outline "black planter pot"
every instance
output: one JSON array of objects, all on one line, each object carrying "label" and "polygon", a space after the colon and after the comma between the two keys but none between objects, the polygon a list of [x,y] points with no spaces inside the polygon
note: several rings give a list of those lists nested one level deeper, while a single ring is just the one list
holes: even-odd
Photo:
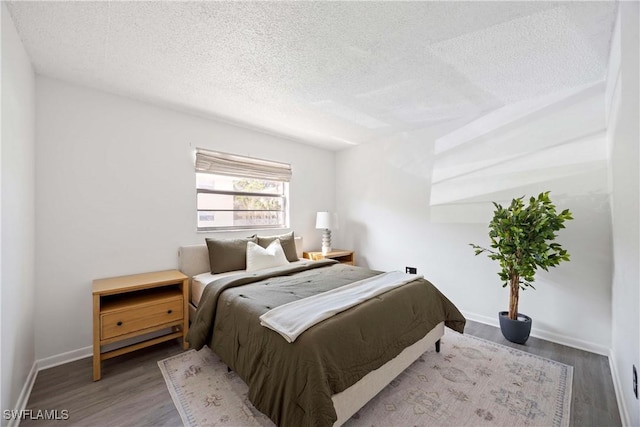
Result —
[{"label": "black planter pot", "polygon": [[521,344],[525,344],[530,334],[532,323],[532,319],[522,313],[518,313],[518,320],[513,320],[509,319],[507,311],[499,312],[499,320],[502,333],[506,339],[514,343]]}]

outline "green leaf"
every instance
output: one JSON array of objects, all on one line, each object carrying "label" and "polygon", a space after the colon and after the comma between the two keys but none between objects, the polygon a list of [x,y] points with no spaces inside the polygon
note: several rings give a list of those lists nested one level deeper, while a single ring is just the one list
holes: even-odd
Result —
[{"label": "green leaf", "polygon": [[488,257],[499,262],[500,266],[499,276],[503,287],[507,287],[515,279],[520,289],[535,288],[532,284],[538,268],[548,271],[549,267],[555,267],[563,261],[569,261],[570,257],[567,251],[555,240],[557,236],[556,232],[564,228],[565,221],[574,219],[569,209],[558,212],[550,197],[550,191],[541,192],[537,197],[530,196],[527,200],[525,196],[514,198],[508,206],[504,207],[496,202],[492,202],[495,208],[494,214],[489,224],[490,250],[474,244],[470,244],[474,249],[475,255],[486,252]]}]

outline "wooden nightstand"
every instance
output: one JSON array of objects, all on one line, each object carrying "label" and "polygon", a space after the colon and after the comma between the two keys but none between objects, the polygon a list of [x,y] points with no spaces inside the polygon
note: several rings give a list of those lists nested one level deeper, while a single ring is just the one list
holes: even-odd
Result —
[{"label": "wooden nightstand", "polygon": [[319,251],[303,252],[303,257],[309,259],[314,260],[318,260],[326,258],[337,260],[341,263],[351,265],[355,265],[355,255],[354,251],[340,250],[336,249],[331,251],[324,255]]},{"label": "wooden nightstand", "polygon": [[[101,379],[101,361],[165,341],[182,337],[184,350],[188,348],[186,337],[188,330],[188,277],[177,270],[164,271],[93,280],[93,381]],[[101,353],[102,346],[168,328],[172,329],[162,336]]]}]

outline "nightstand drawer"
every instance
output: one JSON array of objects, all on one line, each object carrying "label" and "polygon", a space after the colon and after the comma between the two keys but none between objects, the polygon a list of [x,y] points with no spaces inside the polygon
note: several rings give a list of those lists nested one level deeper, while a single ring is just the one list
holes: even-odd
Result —
[{"label": "nightstand drawer", "polygon": [[129,307],[125,307],[120,310],[107,313],[101,315],[101,339],[103,340],[130,333],[142,330],[167,323],[183,319],[183,298],[179,296],[143,304],[134,304]]}]

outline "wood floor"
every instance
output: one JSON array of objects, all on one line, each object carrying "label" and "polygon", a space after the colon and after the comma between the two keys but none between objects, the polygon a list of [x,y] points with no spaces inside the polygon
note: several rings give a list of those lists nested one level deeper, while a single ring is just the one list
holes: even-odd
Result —
[{"label": "wood floor", "polygon": [[[182,426],[181,420],[168,392],[161,373],[156,362],[183,351],[175,340],[103,362],[102,379],[97,382],[92,382],[92,366],[90,357],[39,372],[27,406],[30,410],[68,410],[69,419],[65,421],[48,421],[24,419],[20,425],[24,427],[65,426]],[[574,370],[571,415],[571,426],[620,426],[621,422],[607,358],[531,337],[525,346],[514,344],[505,340],[497,328],[469,321],[465,333],[509,346],[573,366]]]}]

